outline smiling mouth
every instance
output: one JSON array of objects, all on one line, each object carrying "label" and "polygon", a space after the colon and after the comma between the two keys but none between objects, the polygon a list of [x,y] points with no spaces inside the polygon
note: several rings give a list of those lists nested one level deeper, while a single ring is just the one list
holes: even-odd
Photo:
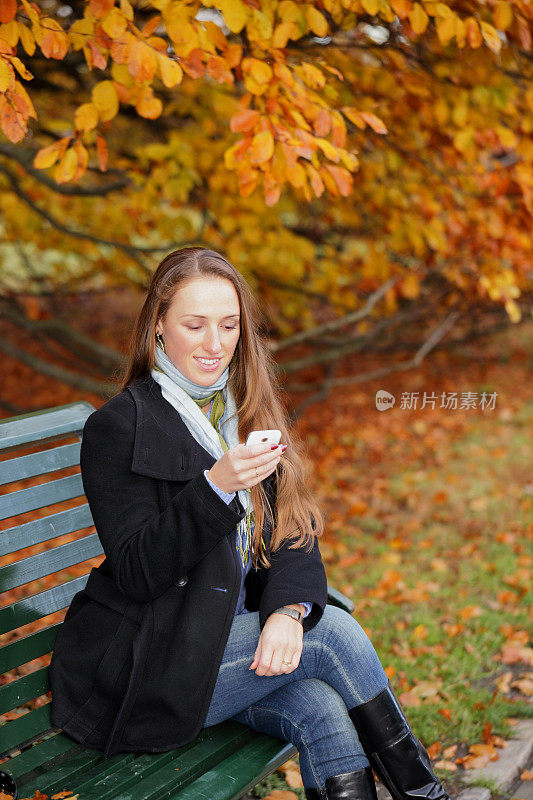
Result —
[{"label": "smiling mouth", "polygon": [[200,363],[207,366],[213,366],[217,364],[221,361],[221,358],[210,359],[198,357],[194,358]]}]

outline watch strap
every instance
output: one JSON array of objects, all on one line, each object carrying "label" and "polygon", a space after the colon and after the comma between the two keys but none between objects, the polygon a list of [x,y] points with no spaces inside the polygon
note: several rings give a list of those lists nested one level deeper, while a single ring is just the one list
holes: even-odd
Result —
[{"label": "watch strap", "polygon": [[287,606],[283,606],[270,613],[283,613],[288,615],[292,617],[298,621],[303,625],[303,621],[304,615],[296,609],[288,608]]}]

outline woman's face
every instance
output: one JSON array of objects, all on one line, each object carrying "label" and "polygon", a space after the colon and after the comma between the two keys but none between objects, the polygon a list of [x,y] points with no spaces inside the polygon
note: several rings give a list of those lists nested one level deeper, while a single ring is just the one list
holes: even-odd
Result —
[{"label": "woman's face", "polygon": [[188,379],[199,385],[208,386],[214,383],[231,361],[240,335],[240,307],[238,295],[231,281],[217,276],[201,276],[189,280],[177,289],[164,318],[157,321],[156,332],[162,335],[167,356]]}]

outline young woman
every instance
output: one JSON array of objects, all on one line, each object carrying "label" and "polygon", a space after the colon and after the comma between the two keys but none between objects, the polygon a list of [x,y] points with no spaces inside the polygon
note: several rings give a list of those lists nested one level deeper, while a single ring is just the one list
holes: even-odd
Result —
[{"label": "young woman", "polygon": [[[89,417],[83,432],[81,467],[84,487],[106,558],[90,575],[86,587],[74,597],[58,634],[51,664],[52,721],[76,740],[109,754],[120,751],[163,752],[190,742],[201,729],[230,718],[296,744],[307,798],[376,800],[373,770],[396,800],[450,800],[433,773],[427,753],[409,726],[372,644],[353,616],[327,603],[327,581],[317,541],[324,529],[320,512],[306,485],[300,446],[288,429],[271,363],[259,333],[258,308],[242,275],[220,254],[199,246],[171,252],[157,268],[136,325],[130,362],[120,392]],[[244,444],[250,431],[281,430],[281,444]]]}]

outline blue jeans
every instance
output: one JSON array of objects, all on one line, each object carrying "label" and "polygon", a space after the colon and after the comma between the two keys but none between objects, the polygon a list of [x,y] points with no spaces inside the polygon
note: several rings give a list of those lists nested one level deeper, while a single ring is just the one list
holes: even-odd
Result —
[{"label": "blue jeans", "polygon": [[230,718],[246,725],[253,729],[293,743],[298,748],[301,776],[305,787],[323,788],[327,777],[361,769],[370,765],[347,710],[371,699],[387,686],[388,679],[370,640],[354,617],[338,607],[328,604],[319,622],[303,635],[303,649],[298,667],[289,674],[261,676],[249,669],[259,640],[259,612],[245,612],[234,617],[204,726],[208,727]]}]

